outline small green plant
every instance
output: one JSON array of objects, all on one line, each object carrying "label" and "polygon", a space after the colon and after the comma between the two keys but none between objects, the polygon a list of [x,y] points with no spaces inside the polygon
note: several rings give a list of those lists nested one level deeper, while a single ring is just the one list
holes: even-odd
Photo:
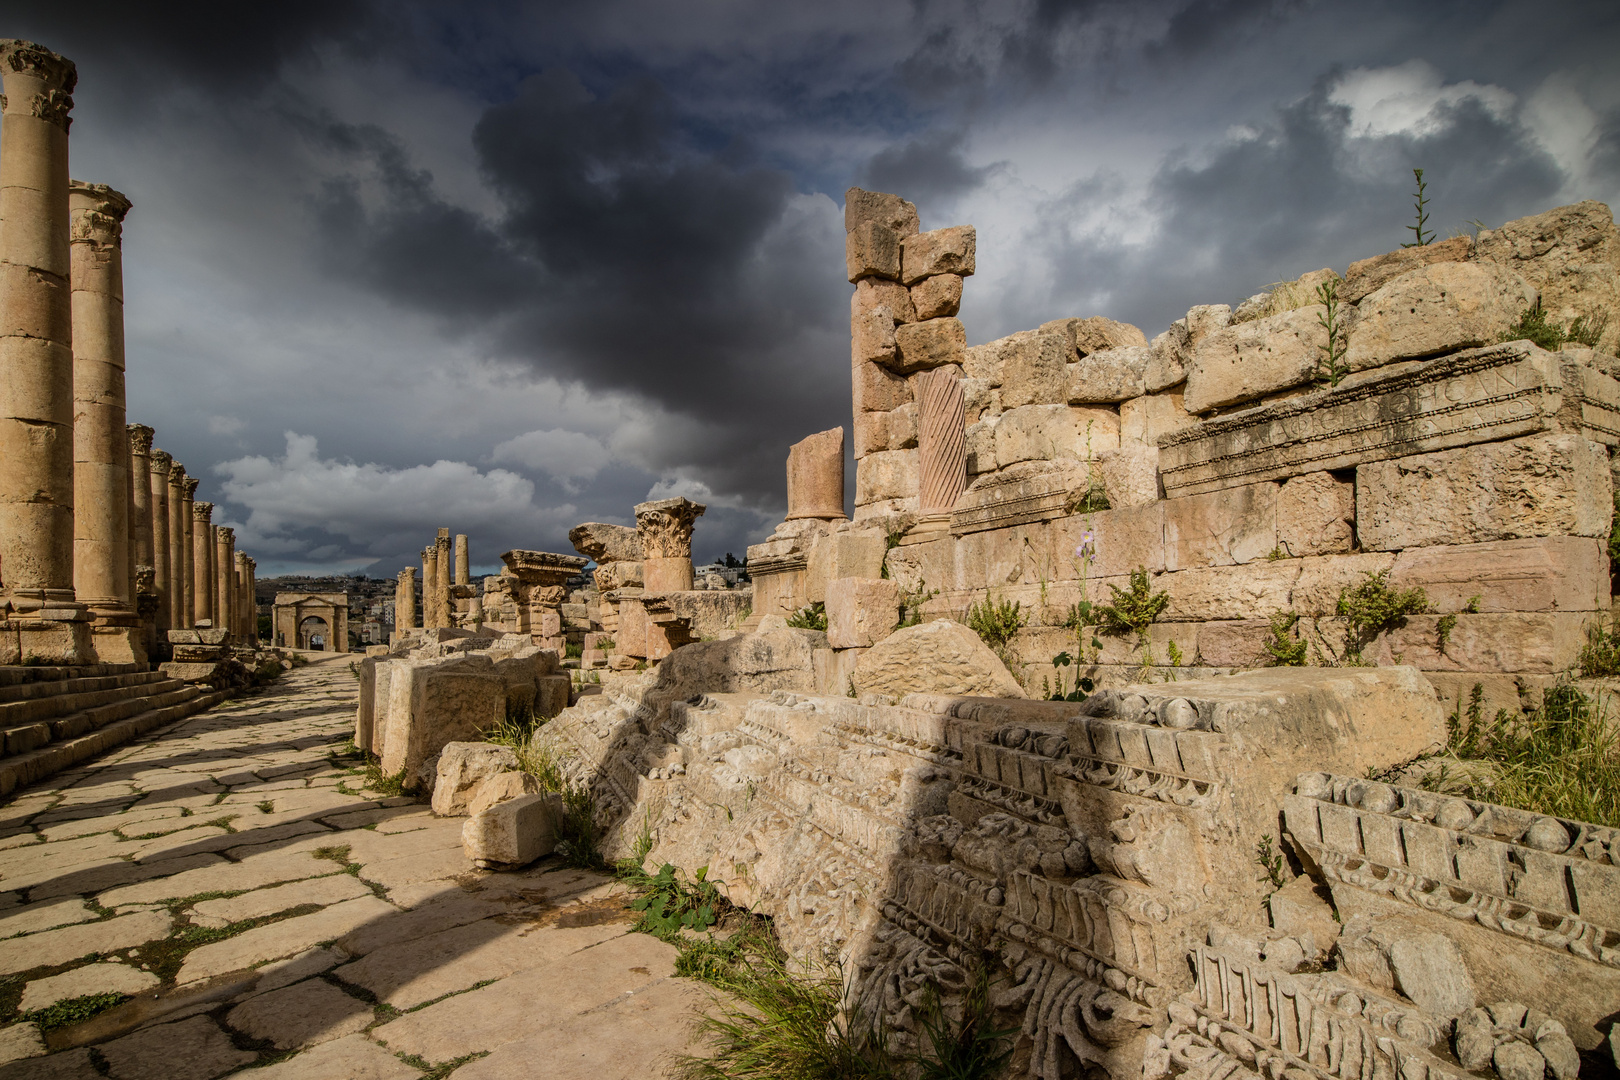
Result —
[{"label": "small green plant", "polygon": [[1123,589],[1110,583],[1113,599],[1111,603],[1096,605],[1094,614],[1104,632],[1120,635],[1134,635],[1139,645],[1145,649],[1148,643],[1149,627],[1169,605],[1168,592],[1154,592],[1151,587],[1151,578],[1145,566],[1139,566],[1130,572],[1128,588]]},{"label": "small green plant", "polygon": [[1464,613],[1477,614],[1480,612],[1480,604],[1483,597],[1479,594],[1475,594],[1468,599],[1463,609]]},{"label": "small green plant", "polygon": [[1535,304],[1523,311],[1518,321],[1500,334],[1498,341],[1504,342],[1525,339],[1546,350],[1557,351],[1565,341],[1565,330],[1555,322],[1549,320],[1538,297]]},{"label": "small green plant", "polygon": [[1442,616],[1437,623],[1438,650],[1443,654],[1448,646],[1451,634],[1457,625],[1458,619],[1457,614],[1453,613]]},{"label": "small green plant", "polygon": [[886,545],[884,557],[880,569],[880,578],[889,579],[891,575],[887,560],[888,553],[898,547],[905,531],[903,528],[896,528],[886,531]]},{"label": "small green plant", "polygon": [[1614,509],[1611,521],[1611,531],[1608,543],[1608,557],[1610,564],[1611,579],[1620,569],[1620,490],[1614,495]]},{"label": "small green plant", "polygon": [[647,875],[636,862],[632,871],[621,863],[619,877],[642,891],[642,895],[631,902],[630,907],[641,913],[635,929],[668,940],[676,938],[682,929],[701,931],[715,925],[717,911],[723,902],[714,882],[707,880],[707,867],[699,867],[690,882],[683,879],[671,864],[664,863],[656,874]]},{"label": "small green plant", "polygon": [[1326,333],[1326,343],[1318,347],[1319,353],[1314,377],[1317,381],[1335,388],[1350,371],[1344,359],[1347,353],[1347,330],[1340,312],[1340,304],[1337,294],[1338,278],[1331,278],[1317,287],[1317,300],[1325,308],[1318,316],[1318,322]]},{"label": "small green plant", "polygon": [[37,1023],[43,1032],[83,1022],[128,1000],[128,995],[114,992],[77,997],[57,1002],[49,1006],[23,1014],[22,1019]]},{"label": "small green plant", "polygon": [[1013,1052],[1013,1038],[1020,1031],[1017,1026],[998,1029],[994,1026],[993,986],[990,963],[980,958],[968,967],[968,978],[954,1017],[944,1008],[937,983],[931,980],[924,986],[923,999],[917,1017],[922,1030],[921,1051],[914,1060],[919,1080],[988,1080],[1001,1075]]},{"label": "small green plant", "polygon": [[1610,316],[1610,312],[1603,312],[1596,317],[1580,316],[1571,322],[1565,332],[1565,337],[1568,342],[1588,348],[1597,348],[1607,328]]},{"label": "small green plant", "polygon": [[1178,668],[1182,666],[1184,661],[1183,653],[1177,643],[1173,640],[1168,642],[1167,651],[1170,666],[1174,668]]},{"label": "small green plant", "polygon": [[399,773],[392,775],[385,775],[377,761],[368,761],[364,768],[364,786],[386,798],[402,795],[405,776],[405,770],[401,769]]},{"label": "small green plant", "polygon": [[1275,546],[1267,555],[1267,561],[1279,561],[1286,557],[1281,546]]},{"label": "small green plant", "polygon": [[1022,611],[1020,602],[1003,599],[999,601],[991,593],[983,601],[970,606],[964,616],[964,624],[978,634],[984,642],[1000,654],[1012,638],[1028,621],[1028,614]]},{"label": "small green plant", "polygon": [[900,588],[899,629],[919,625],[922,621],[921,607],[940,594],[940,589],[927,590],[925,580],[920,579],[916,590]]},{"label": "small green plant", "polygon": [[1403,626],[1408,615],[1421,614],[1429,610],[1427,595],[1421,587],[1404,590],[1390,587],[1388,583],[1389,570],[1364,572],[1364,581],[1340,591],[1336,606],[1337,615],[1346,619],[1344,648],[1341,661],[1348,666],[1363,666],[1368,663],[1363,658],[1364,650],[1381,634]]},{"label": "small green plant", "polygon": [[1084,676],[1078,677],[1072,690],[1065,691],[1067,681],[1063,669],[1074,663],[1074,658],[1066,651],[1055,655],[1051,661],[1056,681],[1055,690],[1048,678],[1043,676],[1044,697],[1048,700],[1061,701],[1081,701],[1095,689],[1094,679]]},{"label": "small green plant", "polygon": [[1417,187],[1415,194],[1416,225],[1406,227],[1414,233],[1414,241],[1401,244],[1403,248],[1421,246],[1426,246],[1433,241],[1434,233],[1426,230],[1428,220],[1426,190],[1426,183],[1424,179],[1424,169],[1414,168],[1413,172]]},{"label": "small green plant", "polygon": [[1271,640],[1265,643],[1265,650],[1268,655],[1268,666],[1305,666],[1307,643],[1293,632],[1300,617],[1297,613],[1285,610],[1277,610],[1270,617]]},{"label": "small green plant", "polygon": [[1265,878],[1274,889],[1279,889],[1288,882],[1283,874],[1284,858],[1282,854],[1274,849],[1272,836],[1264,834],[1256,846],[1255,859]]},{"label": "small green plant", "polygon": [[787,621],[788,627],[826,632],[827,628],[827,619],[824,602],[818,601],[795,612]]},{"label": "small green plant", "polygon": [[1586,626],[1586,641],[1578,653],[1577,665],[1580,676],[1592,678],[1612,678],[1620,675],[1620,637],[1615,634],[1613,625],[1607,626],[1600,616]]}]

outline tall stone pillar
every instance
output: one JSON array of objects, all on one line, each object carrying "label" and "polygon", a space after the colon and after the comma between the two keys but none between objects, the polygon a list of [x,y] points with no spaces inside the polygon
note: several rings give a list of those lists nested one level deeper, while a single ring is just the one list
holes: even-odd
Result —
[{"label": "tall stone pillar", "polygon": [[253,613],[247,591],[249,574],[248,565],[248,555],[237,550],[234,554],[236,581],[236,617],[233,629],[238,642],[247,643],[251,640],[250,623]]},{"label": "tall stone pillar", "polygon": [[407,567],[399,571],[397,579],[394,620],[395,632],[414,629],[416,625],[415,600],[415,568]]},{"label": "tall stone pillar", "polygon": [[216,625],[227,630],[232,628],[233,607],[231,598],[234,587],[234,560],[233,555],[234,529],[224,526],[215,526],[216,601],[215,605]]},{"label": "tall stone pillar", "polygon": [[213,554],[214,540],[211,518],[213,503],[194,500],[191,507],[192,557],[193,572],[192,607],[194,627],[206,623],[211,627],[215,626],[213,621],[215,574]]},{"label": "tall stone pillar", "polygon": [[130,625],[133,611],[129,549],[130,446],[126,427],[121,242],[121,223],[131,203],[110,187],[71,181],[69,188],[70,211],[74,421],[74,591],[78,601],[88,604],[96,621]]},{"label": "tall stone pillar", "polygon": [[182,545],[183,571],[181,575],[182,585],[182,611],[185,628],[194,628],[196,624],[196,581],[197,569],[195,555],[195,492],[200,483],[197,478],[187,477],[183,485],[182,518],[184,525],[184,537]]},{"label": "tall stone pillar", "polygon": [[154,430],[147,425],[133,424],[127,426],[131,464],[130,545],[133,565],[152,567],[151,480],[151,451]]},{"label": "tall stone pillar", "polygon": [[786,520],[806,519],[843,520],[847,517],[844,511],[844,429],[839,427],[807,437],[790,447],[786,473],[788,505]]},{"label": "tall stone pillar", "polygon": [[436,627],[450,627],[454,626],[453,607],[450,597],[450,590],[453,574],[453,557],[451,536],[449,528],[439,528],[435,542],[436,552],[435,607],[437,615]]},{"label": "tall stone pillar", "polygon": [[76,71],[71,61],[32,43],[0,39],[0,78],[3,82],[3,122],[0,126],[0,267],[0,479],[0,572],[15,611],[41,621],[83,621],[84,614],[74,597],[74,413],[68,151],[68,131]]},{"label": "tall stone pillar", "polygon": [[918,426],[919,468],[919,517],[948,516],[966,485],[965,458],[965,397],[959,380],[950,368],[936,368],[917,377],[919,396]]},{"label": "tall stone pillar", "polygon": [[161,450],[153,450],[150,456],[150,478],[154,587],[158,599],[156,626],[161,642],[163,633],[173,627],[170,574],[169,511],[169,477],[174,465],[171,455]]},{"label": "tall stone pillar", "polygon": [[696,519],[705,512],[707,506],[679,497],[636,504],[634,509],[643,557],[643,576],[645,591],[652,593],[691,590],[694,576],[691,554],[691,539]]},{"label": "tall stone pillar", "polygon": [[170,608],[170,629],[186,629],[190,623],[190,612],[186,606],[185,555],[185,533],[189,512],[185,507],[185,486],[188,478],[183,465],[175,463],[170,471],[168,485]]},{"label": "tall stone pillar", "polygon": [[457,534],[454,541],[454,585],[470,585],[470,560],[467,534]]},{"label": "tall stone pillar", "polygon": [[244,558],[246,566],[245,585],[245,603],[247,614],[246,639],[250,645],[257,647],[259,643],[257,606],[256,605],[256,560],[249,556]]},{"label": "tall stone pillar", "polygon": [[421,624],[423,629],[431,629],[436,625],[433,605],[435,564],[437,556],[436,547],[430,546],[422,550],[422,603]]}]

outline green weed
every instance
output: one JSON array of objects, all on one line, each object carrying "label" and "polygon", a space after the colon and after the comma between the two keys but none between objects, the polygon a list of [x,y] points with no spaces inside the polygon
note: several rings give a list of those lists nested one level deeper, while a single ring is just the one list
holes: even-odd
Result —
[{"label": "green weed", "polygon": [[827,620],[824,602],[818,601],[795,612],[787,621],[788,627],[826,632],[827,628]]},{"label": "green weed", "polygon": [[1149,574],[1144,566],[1139,566],[1129,574],[1129,587],[1124,589],[1110,583],[1114,602],[1095,606],[1094,613],[1104,631],[1113,634],[1135,636],[1139,645],[1145,649],[1148,643],[1149,628],[1170,603],[1165,591],[1153,592]]},{"label": "green weed", "polygon": [[677,937],[682,929],[701,931],[713,926],[723,901],[714,882],[707,880],[707,867],[700,867],[689,882],[670,864],[664,863],[656,874],[647,875],[637,863],[630,873],[622,863],[619,877],[642,891],[642,895],[630,903],[630,907],[641,913],[635,929],[668,940]]},{"label": "green weed", "polygon": [[[1327,338],[1325,345],[1319,346],[1319,355],[1314,376],[1317,382],[1336,387],[1350,370],[1344,360],[1347,350],[1347,330],[1339,310],[1340,306],[1337,295],[1338,279],[1334,278],[1319,285],[1316,290],[1318,302],[1326,308],[1318,317],[1319,325],[1325,330]],[[1274,550],[1273,557],[1281,558]]]},{"label": "green weed", "polygon": [[922,1029],[924,1051],[913,1060],[919,1080],[984,1080],[1001,1075],[1013,1052],[1013,1037],[1019,1033],[1019,1027],[994,1029],[991,966],[982,959],[970,966],[968,982],[959,1005],[960,1019],[953,1018],[943,1006],[937,984],[931,981],[924,988],[922,1005],[917,1015]]},{"label": "green weed", "polygon": [[1274,849],[1272,836],[1264,835],[1256,845],[1255,860],[1267,880],[1275,890],[1286,884],[1286,880],[1283,874],[1284,858],[1282,854]]},{"label": "green weed", "polygon": [[1270,617],[1271,640],[1265,643],[1265,650],[1269,657],[1268,666],[1305,666],[1307,643],[1293,632],[1300,618],[1298,614],[1285,610],[1277,610]]},{"label": "green weed", "polygon": [[1565,341],[1565,329],[1547,318],[1546,314],[1538,297],[1535,304],[1523,311],[1518,321],[1500,334],[1499,340],[1504,342],[1525,339],[1544,349],[1556,352]]},{"label": "green weed", "polygon": [[1433,242],[1434,232],[1425,230],[1428,220],[1426,190],[1423,169],[1413,168],[1417,188],[1414,196],[1415,200],[1416,224],[1406,228],[1414,233],[1415,238],[1413,242],[1403,243],[1402,247],[1426,246]]},{"label": "green weed", "polygon": [[1022,611],[1020,601],[996,600],[993,594],[989,594],[984,601],[970,605],[964,617],[964,625],[971,629],[988,645],[1001,654],[1012,638],[1028,621],[1028,614]]},{"label": "green weed", "polygon": [[917,588],[913,590],[900,588],[900,616],[899,629],[922,624],[922,606],[940,594],[940,589],[927,590],[926,581],[920,579]]},{"label": "green weed", "polygon": [[1620,676],[1620,639],[1613,626],[1606,626],[1600,616],[1586,627],[1586,642],[1579,651],[1577,662],[1580,676],[1610,678]]},{"label": "green weed", "polygon": [[56,1002],[50,1006],[23,1014],[21,1019],[37,1023],[43,1032],[83,1022],[128,1000],[128,994],[113,992],[100,994],[83,996]]},{"label": "green weed", "polygon": [[1368,662],[1363,659],[1364,650],[1381,634],[1403,626],[1408,615],[1424,613],[1429,610],[1427,595],[1421,587],[1403,590],[1388,586],[1388,570],[1365,572],[1363,581],[1354,586],[1341,589],[1336,605],[1336,614],[1346,619],[1345,639],[1341,662],[1349,666],[1363,666]]}]

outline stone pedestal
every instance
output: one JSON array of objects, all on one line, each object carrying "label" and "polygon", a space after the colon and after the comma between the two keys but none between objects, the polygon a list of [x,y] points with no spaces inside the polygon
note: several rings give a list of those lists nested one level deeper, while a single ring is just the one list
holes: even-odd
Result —
[{"label": "stone pedestal", "polygon": [[826,520],[845,520],[847,516],[844,511],[844,429],[839,427],[809,436],[790,447],[786,469],[788,507],[787,520],[806,518]]},{"label": "stone pedestal", "polygon": [[167,630],[172,628],[171,575],[169,532],[169,475],[174,466],[171,454],[156,449],[151,452],[149,460],[152,561],[154,572],[154,593],[157,598],[155,624],[160,642]]},{"label": "stone pedestal", "polygon": [[693,587],[693,570],[691,558],[691,539],[696,518],[703,514],[706,507],[682,497],[640,503],[634,508],[643,556],[643,578],[647,592],[687,591]]},{"label": "stone pedestal", "polygon": [[214,544],[211,520],[213,504],[206,502],[193,502],[191,509],[193,584],[193,625],[213,627],[214,591],[216,584],[216,572],[214,564]]},{"label": "stone pedestal", "polygon": [[415,595],[416,589],[415,568],[408,567],[399,571],[397,577],[394,626],[397,632],[416,628]]}]

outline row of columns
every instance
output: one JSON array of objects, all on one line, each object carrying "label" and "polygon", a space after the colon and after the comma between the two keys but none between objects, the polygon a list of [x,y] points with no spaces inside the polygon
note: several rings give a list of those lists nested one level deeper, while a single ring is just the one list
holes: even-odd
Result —
[{"label": "row of columns", "polygon": [[[0,288],[0,536],[0,613],[27,624],[91,624],[91,640],[58,648],[57,663],[144,660],[135,644],[143,614],[151,617],[159,631],[189,629],[205,624],[230,629],[243,641],[257,638],[252,592],[253,561],[234,550],[234,531],[211,523],[212,504],[194,499],[199,482],[168,454],[152,448],[152,428],[126,424],[121,229],[131,201],[106,185],[70,180],[68,169],[68,133],[76,73],[73,63],[33,43],[0,39]],[[149,566],[153,601],[143,603],[138,589]]]},{"label": "row of columns", "polygon": [[[449,528],[439,528],[434,543],[422,550],[422,583],[421,628],[428,629],[456,626],[456,615],[452,592],[453,586],[470,586],[470,559],[467,534],[457,534],[452,542]],[[396,631],[418,628],[416,604],[416,567],[401,569],[397,577],[394,626]]]}]

